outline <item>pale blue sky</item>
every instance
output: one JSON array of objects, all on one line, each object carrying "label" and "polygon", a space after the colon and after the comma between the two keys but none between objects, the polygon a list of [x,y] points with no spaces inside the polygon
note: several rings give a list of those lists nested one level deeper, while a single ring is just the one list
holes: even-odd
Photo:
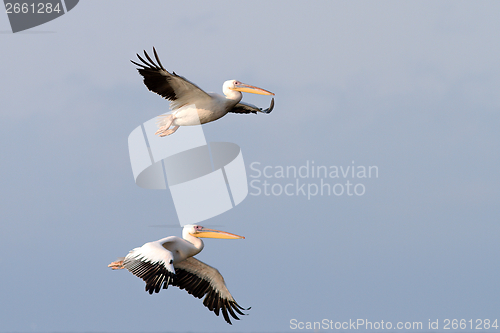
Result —
[{"label": "pale blue sky", "polygon": [[[290,332],[290,319],[306,322],[326,319],[341,322],[362,318],[372,321],[431,321],[450,319],[497,319],[500,302],[498,256],[500,177],[500,3],[452,1],[255,2],[81,1],[70,13],[24,33],[12,34],[6,15],[0,15],[1,68],[0,81],[2,161],[1,165],[0,294],[0,332]],[[230,326],[207,310],[201,301],[174,287],[151,296],[144,291],[144,282],[127,272],[109,270],[106,264],[145,242],[180,234],[180,229],[156,228],[151,225],[178,223],[171,197],[166,191],[143,190],[134,184],[127,148],[127,136],[138,125],[166,111],[167,103],[146,89],[129,59],[155,46],[166,68],[186,77],[208,91],[220,93],[224,80],[237,79],[275,92],[276,109],[269,115],[230,115],[203,127],[208,141],[234,142],[241,147],[249,176],[251,163],[260,162],[262,166],[302,166],[308,162],[327,166],[376,165],[380,177],[362,180],[367,192],[361,196],[248,196],[238,207],[206,222],[247,238],[239,241],[208,240],[198,258],[220,270],[239,305],[252,307],[248,316]],[[244,100],[267,108],[269,97],[244,95]],[[284,186],[297,179],[269,179]]]}]

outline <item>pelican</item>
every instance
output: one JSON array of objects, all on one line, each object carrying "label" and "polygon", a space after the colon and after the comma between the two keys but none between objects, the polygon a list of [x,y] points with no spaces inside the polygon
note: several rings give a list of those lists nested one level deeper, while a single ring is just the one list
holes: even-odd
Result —
[{"label": "pelican", "polygon": [[158,131],[154,134],[164,137],[172,134],[181,126],[199,125],[214,121],[229,113],[255,113],[260,112],[268,114],[274,109],[274,97],[271,101],[270,107],[264,110],[253,105],[240,102],[242,98],[242,92],[275,96],[272,92],[234,80],[226,81],[223,85],[224,96],[217,94],[207,93],[191,82],[174,72],[170,73],[162,65],[154,47],[153,49],[156,62],[144,51],[145,61],[138,53],[137,56],[142,64],[132,61],[137,67],[138,72],[144,77],[144,83],[149,90],[156,93],[170,101],[171,114],[160,116],[158,120]]},{"label": "pelican", "polygon": [[245,237],[222,231],[207,228],[197,225],[187,225],[183,227],[182,238],[171,236],[153,242],[149,242],[138,248],[131,250],[127,256],[109,264],[113,270],[126,269],[146,282],[145,290],[150,294],[157,293],[162,289],[167,289],[169,284],[186,290],[190,294],[197,298],[205,297],[203,303],[207,308],[218,316],[221,311],[227,323],[232,324],[228,314],[235,319],[239,320],[235,312],[241,315],[246,315],[240,310],[247,310],[238,305],[226,287],[224,280],[218,270],[192,257],[203,250],[204,244],[201,238],[238,239]]}]

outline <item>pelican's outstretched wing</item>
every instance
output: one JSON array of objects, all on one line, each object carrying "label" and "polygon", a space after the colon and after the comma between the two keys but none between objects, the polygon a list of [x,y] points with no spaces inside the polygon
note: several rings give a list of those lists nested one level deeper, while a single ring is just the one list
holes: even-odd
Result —
[{"label": "pelican's outstretched wing", "polygon": [[138,53],[137,56],[143,64],[138,63],[131,60],[131,62],[140,67],[138,70],[140,74],[144,77],[144,82],[148,89],[171,101],[171,108],[176,109],[184,105],[193,104],[202,100],[212,98],[207,93],[193,83],[174,73],[169,73],[163,66],[160,61],[155,48],[153,50],[156,61],[156,64],[144,50],[144,55],[147,60],[143,59]]},{"label": "pelican's outstretched wing", "polygon": [[272,98],[271,103],[269,108],[264,110],[253,105],[246,103],[241,102],[237,104],[231,109],[230,108],[229,112],[234,113],[246,114],[251,113],[255,113],[260,112],[268,114],[271,113],[274,107],[274,98]]},{"label": "pelican's outstretched wing", "polygon": [[176,276],[172,284],[173,285],[185,290],[194,297],[201,298],[205,296],[203,303],[209,310],[214,312],[218,317],[221,311],[227,323],[232,324],[228,314],[230,314],[234,319],[239,320],[235,312],[241,315],[246,315],[240,310],[247,310],[238,305],[226,287],[224,280],[218,270],[192,257],[188,258],[175,264]]},{"label": "pelican's outstretched wing", "polygon": [[144,244],[142,247],[133,249],[125,258],[123,261],[123,268],[125,268],[135,275],[143,279],[146,283],[145,290],[152,294],[154,292],[158,293],[162,287],[166,289],[173,279],[175,275],[175,272],[173,264],[173,254],[164,248],[159,241]]}]

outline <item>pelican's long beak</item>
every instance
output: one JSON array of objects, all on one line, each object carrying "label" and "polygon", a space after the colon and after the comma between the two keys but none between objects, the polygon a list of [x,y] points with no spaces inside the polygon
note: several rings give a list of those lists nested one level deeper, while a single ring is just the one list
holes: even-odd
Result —
[{"label": "pelican's long beak", "polygon": [[271,92],[264,89],[249,85],[242,83],[235,85],[235,87],[230,89],[242,92],[252,93],[256,94],[267,95],[275,95],[275,94]]},{"label": "pelican's long beak", "polygon": [[244,239],[245,237],[230,233],[213,229],[204,228],[200,230],[202,231],[190,235],[200,238],[209,238],[228,239]]}]

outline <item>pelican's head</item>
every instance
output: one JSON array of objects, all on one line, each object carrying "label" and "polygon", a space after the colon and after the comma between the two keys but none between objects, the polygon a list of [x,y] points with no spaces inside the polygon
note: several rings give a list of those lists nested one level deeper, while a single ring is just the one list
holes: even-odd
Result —
[{"label": "pelican's head", "polygon": [[209,229],[198,225],[185,225],[183,231],[183,233],[187,232],[190,235],[199,238],[209,238],[230,239],[240,239],[245,237],[226,232],[213,229]]},{"label": "pelican's head", "polygon": [[275,94],[269,91],[257,87],[242,83],[242,82],[235,80],[230,80],[225,82],[223,86],[223,90],[224,92],[228,90],[228,89],[236,91],[251,93],[265,95],[275,95]]}]

